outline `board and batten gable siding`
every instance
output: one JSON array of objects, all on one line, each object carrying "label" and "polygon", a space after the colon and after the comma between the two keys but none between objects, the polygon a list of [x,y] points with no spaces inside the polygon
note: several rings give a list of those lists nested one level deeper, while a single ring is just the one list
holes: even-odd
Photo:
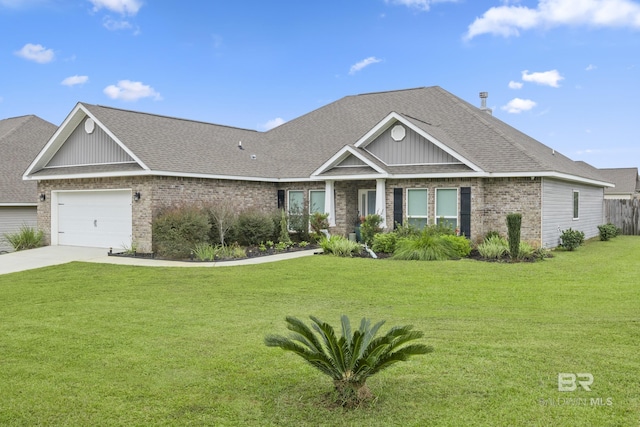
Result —
[{"label": "board and batten gable siding", "polygon": [[5,240],[4,236],[5,234],[18,232],[22,226],[37,228],[37,209],[35,206],[31,207],[11,207],[0,207],[0,252],[5,251],[13,251],[13,247]]},{"label": "board and batten gable siding", "polygon": [[388,165],[432,164],[443,164],[460,163],[460,161],[444,151],[411,129],[405,127],[406,131],[405,137],[400,141],[396,141],[391,137],[391,132],[395,124],[385,131],[375,140],[367,145],[365,149]]},{"label": "board and batten gable siding", "polygon": [[[597,236],[599,232],[597,226],[603,224],[604,207],[604,188],[547,178],[543,179],[543,215],[542,238],[544,247],[552,248],[558,246],[560,242],[560,236],[564,230],[570,228],[584,232],[587,239]],[[573,219],[573,191],[579,191],[579,219]]]},{"label": "board and batten gable siding", "polygon": [[57,167],[122,163],[130,163],[135,161],[100,127],[96,124],[92,133],[85,132],[85,121],[82,121],[74,130],[62,146],[49,162],[46,167]]}]

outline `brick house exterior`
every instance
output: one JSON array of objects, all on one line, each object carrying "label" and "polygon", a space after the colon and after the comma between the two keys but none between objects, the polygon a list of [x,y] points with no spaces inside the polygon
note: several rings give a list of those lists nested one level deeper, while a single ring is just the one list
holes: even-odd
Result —
[{"label": "brick house exterior", "polygon": [[[609,183],[592,167],[568,158],[438,87],[349,96],[265,133],[86,104],[78,104],[29,167],[23,179],[36,181],[43,200],[38,205],[38,225],[49,244],[91,244],[83,238],[92,233],[114,234],[113,245],[123,238],[145,252],[153,245],[152,221],[163,208],[177,205],[231,203],[240,211],[247,209],[271,211],[301,202],[304,210],[317,207],[329,214],[330,232],[345,235],[352,232],[360,214],[380,213],[388,230],[397,222],[432,223],[445,220],[476,242],[490,230],[506,234],[506,215],[515,212],[523,213],[522,238],[536,245],[556,246],[555,228],[582,229],[588,237],[596,235],[603,213],[596,202]],[[122,218],[103,218],[95,205],[107,191],[113,193]],[[88,224],[76,242],[67,231],[75,226],[70,216]],[[73,199],[59,199],[71,194],[79,196]]]}]

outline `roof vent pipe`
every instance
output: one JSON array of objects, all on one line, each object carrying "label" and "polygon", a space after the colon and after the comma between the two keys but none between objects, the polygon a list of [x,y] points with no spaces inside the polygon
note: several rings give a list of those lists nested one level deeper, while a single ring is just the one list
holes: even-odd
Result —
[{"label": "roof vent pipe", "polygon": [[488,108],[486,104],[486,100],[488,97],[488,92],[481,92],[480,91],[479,96],[481,100],[481,105],[480,110],[492,115],[492,109]]}]

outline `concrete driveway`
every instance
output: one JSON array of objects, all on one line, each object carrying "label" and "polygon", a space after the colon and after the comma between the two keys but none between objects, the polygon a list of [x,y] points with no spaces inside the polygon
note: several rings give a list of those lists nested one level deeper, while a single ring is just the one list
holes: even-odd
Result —
[{"label": "concrete driveway", "polygon": [[0,274],[5,274],[33,269],[62,264],[74,261],[94,261],[108,257],[108,249],[66,246],[45,246],[45,247],[9,253],[0,255]]},{"label": "concrete driveway", "polygon": [[99,248],[64,246],[47,246],[39,248],[0,255],[0,275],[67,263],[74,261],[156,267],[223,267],[258,264],[302,257],[313,255],[317,251],[312,250],[284,253],[270,256],[251,258],[234,261],[206,262],[189,262],[108,256],[108,248]]}]

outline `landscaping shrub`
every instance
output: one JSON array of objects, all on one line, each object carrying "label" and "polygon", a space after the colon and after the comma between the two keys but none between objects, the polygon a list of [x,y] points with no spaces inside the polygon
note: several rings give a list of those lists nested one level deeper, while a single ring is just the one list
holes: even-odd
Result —
[{"label": "landscaping shrub", "polygon": [[527,260],[534,259],[535,257],[536,251],[533,246],[526,242],[522,241],[519,246],[519,253],[518,258]]},{"label": "landscaping shrub", "polygon": [[500,259],[507,255],[509,251],[508,243],[506,239],[496,234],[492,234],[492,235],[484,240],[477,248],[478,251],[481,256],[486,259]]},{"label": "landscaping shrub", "polygon": [[466,237],[462,236],[458,236],[446,234],[439,237],[442,239],[451,242],[459,257],[461,258],[468,257],[471,251],[471,245],[469,241]]},{"label": "landscaping shrub", "polygon": [[297,354],[312,366],[331,378],[337,395],[336,403],[347,408],[354,408],[372,399],[372,395],[366,384],[368,378],[397,362],[408,360],[412,356],[433,352],[433,348],[422,344],[405,344],[423,337],[423,332],[414,331],[411,325],[391,328],[384,336],[376,337],[379,329],[386,322],[382,321],[372,326],[368,319],[363,318],[360,323],[360,327],[352,333],[349,317],[342,315],[341,320],[342,334],[340,338],[330,325],[311,315],[311,328],[295,317],[286,316],[287,328],[294,333],[289,337],[273,335],[265,336],[265,344],[270,347],[277,347]]},{"label": "landscaping shrub", "polygon": [[567,250],[572,251],[579,247],[579,246],[583,244],[585,236],[583,232],[578,230],[573,230],[570,228],[564,231],[563,231],[560,237],[561,241],[561,246]]},{"label": "landscaping shrub", "polygon": [[183,207],[171,208],[160,213],[153,221],[153,250],[160,256],[172,258],[188,258],[193,248],[200,243],[206,243],[211,226],[209,222],[208,214],[201,210],[194,207]]},{"label": "landscaping shrub", "polygon": [[15,251],[37,248],[43,246],[43,231],[24,225],[23,224],[17,232],[4,234],[4,239],[12,246]]},{"label": "landscaping shrub", "polygon": [[323,235],[321,230],[325,230],[329,228],[329,224],[328,219],[329,214],[325,213],[315,212],[310,217],[310,227],[312,231],[312,238],[317,241],[321,239]]},{"label": "landscaping shrub", "polygon": [[618,235],[618,231],[615,225],[614,225],[610,223],[606,223],[608,224],[600,225],[598,226],[600,239],[602,241],[607,241],[617,236]]},{"label": "landscaping shrub", "polygon": [[458,259],[459,255],[451,241],[443,239],[442,236],[433,235],[425,229],[418,237],[400,239],[397,243],[396,250],[393,255],[393,259],[402,260],[418,260],[425,261]]},{"label": "landscaping shrub", "polygon": [[391,254],[395,251],[398,239],[398,235],[394,232],[390,233],[379,233],[374,236],[373,243],[371,248],[374,252]]},{"label": "landscaping shrub", "polygon": [[394,234],[396,234],[398,238],[411,237],[419,236],[421,231],[416,227],[408,222],[404,224],[400,224],[396,222],[395,227]]},{"label": "landscaping shrub", "polygon": [[193,249],[193,254],[196,259],[200,261],[213,261],[215,258],[217,252],[215,247],[208,243],[197,243]]},{"label": "landscaping shrub", "polygon": [[382,228],[380,226],[383,220],[381,216],[377,214],[370,214],[365,217],[360,227],[360,231],[363,242],[370,247],[373,243],[373,239],[376,234],[382,232]]},{"label": "landscaping shrub", "polygon": [[256,209],[252,209],[241,212],[234,228],[234,236],[239,244],[245,246],[256,246],[262,242],[271,239],[274,233],[274,224],[272,215]]},{"label": "landscaping shrub", "polygon": [[288,225],[287,217],[286,213],[284,209],[282,209],[280,214],[279,231],[278,241],[285,244],[290,244],[291,242]]},{"label": "landscaping shrub", "polygon": [[520,213],[512,213],[508,214],[506,218],[508,231],[508,236],[509,252],[513,260],[519,257],[520,250],[519,249],[521,232],[521,228],[522,216]]},{"label": "landscaping shrub", "polygon": [[342,257],[351,257],[354,255],[359,255],[362,250],[362,246],[358,243],[350,240],[342,236],[336,235],[332,235],[329,239],[325,238],[321,240],[320,245],[325,254],[329,254]]},{"label": "landscaping shrub", "polygon": [[301,207],[295,207],[290,210],[288,219],[289,225],[289,229],[295,233],[295,237],[297,241],[309,240],[309,214],[306,210]]}]

